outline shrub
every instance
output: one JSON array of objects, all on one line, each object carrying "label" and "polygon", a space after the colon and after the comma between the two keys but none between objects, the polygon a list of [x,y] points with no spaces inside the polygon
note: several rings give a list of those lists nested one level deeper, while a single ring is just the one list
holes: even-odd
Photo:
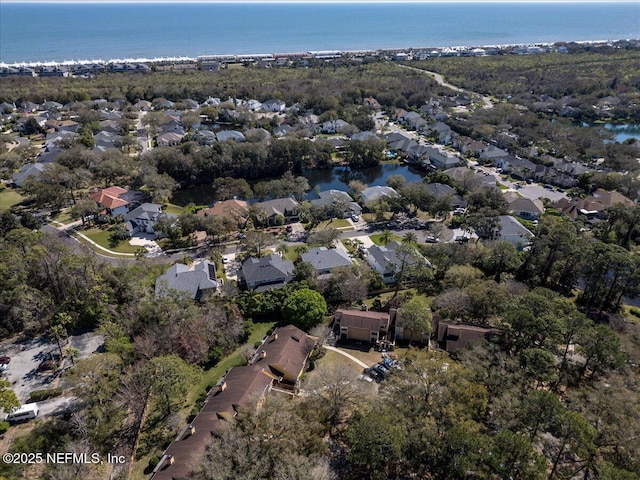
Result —
[{"label": "shrub", "polygon": [[0,434],[3,434],[8,430],[10,426],[9,422],[3,421],[1,422],[0,423]]},{"label": "shrub", "polygon": [[44,390],[36,390],[30,393],[30,402],[39,402],[54,397],[62,395],[63,389],[59,387],[54,389]]},{"label": "shrub", "polygon": [[631,308],[630,311],[631,314],[639,318],[640,318],[640,309],[636,308]]}]

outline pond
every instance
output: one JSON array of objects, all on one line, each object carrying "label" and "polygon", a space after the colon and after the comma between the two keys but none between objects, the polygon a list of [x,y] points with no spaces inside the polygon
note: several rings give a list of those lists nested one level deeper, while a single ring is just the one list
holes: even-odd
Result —
[{"label": "pond", "polygon": [[613,123],[603,123],[582,122],[575,124],[584,127],[597,127],[604,128],[612,132],[613,132],[615,142],[622,143],[626,140],[632,138],[640,140],[640,124],[632,123],[619,124]]},{"label": "pond", "polygon": [[[317,198],[316,191],[323,191],[331,189],[348,190],[348,183],[353,180],[358,180],[370,186],[384,186],[391,175],[403,175],[409,183],[422,181],[423,175],[420,171],[407,165],[395,163],[386,163],[378,166],[365,169],[354,170],[345,166],[339,166],[328,169],[304,171],[304,176],[308,179],[311,189],[304,198],[308,200]],[[211,205],[213,201],[213,192],[211,187],[207,185],[199,185],[175,192],[171,200],[176,205],[184,206],[190,203],[197,205]]]}]

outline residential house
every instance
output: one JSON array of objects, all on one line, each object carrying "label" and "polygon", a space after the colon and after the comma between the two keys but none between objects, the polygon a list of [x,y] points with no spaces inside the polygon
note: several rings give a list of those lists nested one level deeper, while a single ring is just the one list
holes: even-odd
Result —
[{"label": "residential house", "polygon": [[588,219],[592,219],[598,217],[605,210],[615,204],[622,204],[628,206],[634,205],[633,201],[616,191],[609,191],[602,189],[597,189],[593,194],[583,198],[566,199],[566,198],[559,200],[554,207],[562,214],[569,216],[574,219],[582,215]]},{"label": "residential house", "polygon": [[323,191],[318,193],[318,199],[311,200],[310,203],[314,206],[324,208],[340,205],[344,207],[342,215],[345,219],[354,215],[361,215],[362,209],[347,192],[331,189],[332,190]]},{"label": "residential house", "polygon": [[455,352],[465,348],[471,344],[477,342],[481,342],[486,340],[504,334],[501,330],[494,328],[490,328],[450,322],[437,321],[437,326],[434,330],[437,342],[439,348],[448,352]]},{"label": "residential house", "polygon": [[438,143],[445,145],[452,143],[453,139],[453,132],[449,126],[442,122],[437,122],[431,125],[424,125],[423,130],[429,134],[432,134],[436,136]]},{"label": "residential house", "polygon": [[494,160],[493,165],[498,168],[501,168],[504,173],[508,173],[515,178],[524,179],[531,178],[536,169],[536,164],[528,160],[510,155],[501,157]]},{"label": "residential house", "polygon": [[141,196],[139,192],[134,191],[130,191],[124,188],[116,186],[114,186],[107,188],[94,190],[89,196],[89,198],[97,203],[101,208],[105,210],[105,213],[112,216],[123,215],[128,213],[133,202]]},{"label": "residential house", "polygon": [[497,182],[495,177],[488,173],[480,173],[466,167],[461,166],[448,169],[443,172],[454,179],[463,188],[468,191],[478,187],[492,187],[497,188]]},{"label": "residential house", "polygon": [[361,193],[361,204],[366,205],[382,198],[395,198],[399,197],[398,192],[394,189],[390,187],[386,186],[374,186],[363,189]]},{"label": "residential house", "polygon": [[395,282],[397,273],[405,266],[416,266],[419,262],[431,268],[430,262],[416,251],[411,257],[400,253],[397,250],[402,244],[396,241],[384,246],[373,245],[367,249],[367,261],[374,270],[381,276],[384,283],[391,284]]},{"label": "residential house", "polygon": [[237,222],[238,226],[243,228],[246,224],[248,219],[248,212],[249,206],[246,201],[234,199],[222,201],[217,202],[210,208],[202,209],[197,212],[197,215],[201,217],[215,216],[226,217],[234,220]]},{"label": "residential house", "polygon": [[532,232],[525,227],[517,220],[513,216],[507,215],[501,215],[499,218],[499,224],[500,228],[496,235],[496,240],[502,240],[510,243],[520,249],[529,244],[534,236]]},{"label": "residential house", "polygon": [[139,101],[133,105],[133,108],[137,111],[143,111],[147,112],[152,110],[152,103],[146,100],[141,100]]},{"label": "residential house", "polygon": [[351,340],[368,342],[374,344],[388,339],[391,324],[397,313],[395,309],[391,309],[390,313],[384,312],[379,312],[369,311],[365,306],[362,310],[344,309],[338,309],[334,314],[334,327],[339,333],[339,340],[344,341]]},{"label": "residential house", "polygon": [[255,207],[263,211],[266,216],[266,220],[269,225],[277,225],[279,222],[279,217],[283,218],[285,223],[289,223],[299,221],[300,217],[300,205],[294,198],[286,197],[256,203]]},{"label": "residential house", "polygon": [[159,462],[152,473],[151,480],[172,480],[189,478],[191,472],[197,465],[197,461],[204,453],[213,436],[222,430],[237,414],[238,409],[249,406],[254,402],[260,402],[273,386],[281,390],[297,391],[300,378],[305,369],[309,356],[316,346],[315,340],[297,327],[290,325],[277,329],[262,342],[253,359],[248,365],[233,367],[217,385],[211,388],[207,394],[203,407],[191,422],[183,428],[175,439],[164,452]]},{"label": "residential house", "polygon": [[216,133],[217,140],[221,142],[228,141],[244,142],[246,139],[243,133],[238,131],[232,130],[223,130]]},{"label": "residential house", "polygon": [[276,99],[270,99],[262,103],[262,109],[265,111],[278,113],[286,111],[286,104],[284,101]]},{"label": "residential house", "polygon": [[340,133],[343,128],[349,125],[347,122],[341,119],[331,121],[327,121],[323,123],[321,129],[322,133],[333,134]]},{"label": "residential house", "polygon": [[459,195],[457,193],[455,189],[448,185],[439,183],[431,183],[426,185],[426,188],[432,196],[433,195],[436,199],[443,198],[449,196],[452,201],[452,208],[467,208],[467,202]]},{"label": "residential house", "polygon": [[279,288],[293,279],[294,264],[289,260],[284,260],[279,256],[275,254],[270,254],[260,258],[250,257],[242,263],[242,275],[249,290],[263,291],[275,288]]},{"label": "residential house", "polygon": [[444,170],[452,168],[458,166],[461,162],[460,157],[451,152],[444,149],[433,146],[428,146],[426,152],[430,163],[434,168]]},{"label": "residential house", "polygon": [[533,200],[526,198],[515,196],[516,197],[504,195],[509,205],[510,213],[526,220],[537,220],[545,211],[544,205],[541,200],[537,199]]},{"label": "residential house", "polygon": [[179,263],[172,265],[165,274],[157,277],[155,287],[155,292],[156,296],[165,296],[172,290],[185,293],[191,298],[196,300],[200,299],[205,292],[214,292],[218,289],[220,285],[216,278],[216,269],[214,264],[206,260],[202,260],[195,263],[191,266]]},{"label": "residential house", "polygon": [[144,203],[128,213],[124,215],[124,219],[127,232],[130,236],[136,233],[155,233],[153,228],[158,219],[165,215],[162,210],[162,205],[150,203]]},{"label": "residential house", "polygon": [[489,162],[493,162],[497,159],[505,157],[509,155],[507,151],[499,148],[492,145],[488,145],[479,151],[479,155],[480,159]]},{"label": "residential house", "polygon": [[44,170],[46,163],[30,163],[23,166],[18,172],[14,174],[12,179],[14,184],[18,187],[22,188],[27,180],[31,178],[35,180],[39,180]]},{"label": "residential house", "polygon": [[376,134],[374,132],[370,131],[365,131],[357,133],[351,135],[350,140],[361,141],[365,141],[378,138]]},{"label": "residential house", "polygon": [[352,264],[348,254],[343,250],[334,248],[329,249],[325,247],[320,247],[318,248],[314,248],[301,255],[303,261],[311,264],[319,275],[323,275],[332,273],[334,269],[342,267],[350,267]]},{"label": "residential house", "polygon": [[196,139],[199,144],[204,145],[208,145],[210,146],[216,143],[217,139],[216,135],[212,130],[201,129],[196,132]]},{"label": "residential house", "polygon": [[172,146],[179,145],[184,137],[186,135],[180,133],[172,132],[167,132],[160,134],[157,138],[157,145],[161,147]]}]

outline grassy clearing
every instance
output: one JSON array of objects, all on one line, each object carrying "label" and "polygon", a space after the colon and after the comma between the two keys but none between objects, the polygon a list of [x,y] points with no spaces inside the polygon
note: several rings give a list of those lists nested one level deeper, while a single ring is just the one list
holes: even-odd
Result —
[{"label": "grassy clearing", "polygon": [[25,199],[16,189],[6,187],[2,187],[0,190],[0,211],[2,211],[11,208],[11,207],[20,203]]},{"label": "grassy clearing", "polygon": [[93,229],[84,230],[80,232],[99,245],[109,250],[119,253],[135,253],[139,251],[141,247],[132,245],[127,241],[120,241],[118,245],[114,247],[111,246],[110,237],[112,232],[109,230],[104,230],[97,228],[91,228]]},{"label": "grassy clearing", "polygon": [[163,211],[168,214],[172,214],[179,215],[183,213],[184,213],[184,208],[174,204],[170,203],[168,204],[167,204]]},{"label": "grassy clearing", "polygon": [[[398,295],[409,294],[418,302],[425,308],[430,308],[435,298],[434,296],[427,296],[423,294],[418,293],[417,289],[413,288],[409,288],[411,289],[400,290]],[[372,308],[375,299],[380,299],[383,304],[389,299],[393,296],[394,292],[392,291],[390,292],[382,293],[372,298],[366,299],[363,303]]]}]

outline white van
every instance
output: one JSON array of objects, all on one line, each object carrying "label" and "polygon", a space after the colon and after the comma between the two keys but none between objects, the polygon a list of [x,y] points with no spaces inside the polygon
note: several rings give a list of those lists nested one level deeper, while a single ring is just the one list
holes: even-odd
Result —
[{"label": "white van", "polygon": [[30,403],[23,405],[19,408],[14,410],[10,413],[5,416],[5,421],[12,423],[15,423],[32,419],[37,417],[39,413],[39,409],[36,403]]}]

